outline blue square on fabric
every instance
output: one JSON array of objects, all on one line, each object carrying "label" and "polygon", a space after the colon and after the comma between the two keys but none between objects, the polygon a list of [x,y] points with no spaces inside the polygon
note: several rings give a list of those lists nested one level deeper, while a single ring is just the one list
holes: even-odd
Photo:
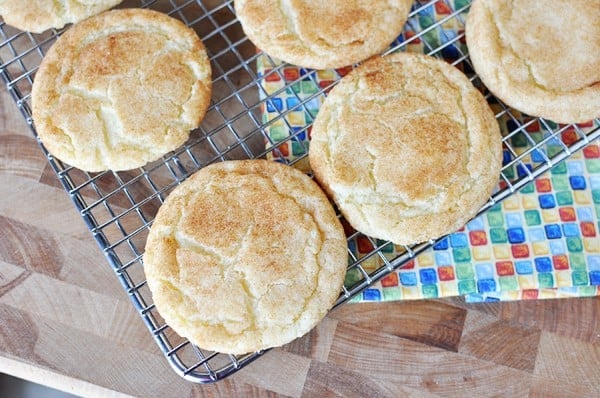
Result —
[{"label": "blue square on fabric", "polygon": [[493,292],[496,291],[496,283],[494,279],[481,279],[483,280],[478,280],[477,284],[477,288],[479,293]]},{"label": "blue square on fabric", "polygon": [[531,158],[533,162],[540,163],[547,161],[544,153],[543,150],[538,149],[534,149],[531,154]]},{"label": "blue square on fabric", "polygon": [[543,194],[538,197],[539,204],[542,209],[548,209],[556,207],[556,202],[553,194]]},{"label": "blue square on fabric", "polygon": [[588,269],[591,271],[600,271],[600,256],[598,255],[591,255],[587,256],[587,261]]},{"label": "blue square on fabric", "polygon": [[381,301],[381,293],[379,290],[375,289],[365,289],[363,292],[363,299],[366,301]]},{"label": "blue square on fabric", "polygon": [[470,221],[467,225],[468,230],[473,231],[485,230],[485,224],[482,216],[480,216]]},{"label": "blue square on fabric", "polygon": [[417,280],[416,273],[414,272],[400,272],[399,275],[401,284],[405,286],[416,286],[417,284]]},{"label": "blue square on fabric", "polygon": [[589,176],[590,180],[590,185],[592,189],[600,189],[600,175]]},{"label": "blue square on fabric", "polygon": [[585,221],[590,222],[595,221],[595,219],[592,208],[590,207],[580,207],[578,208],[577,209],[577,216],[580,222],[581,221]]},{"label": "blue square on fabric", "polygon": [[525,233],[523,229],[523,228],[518,227],[520,228],[510,228],[507,230],[507,234],[509,242],[514,244],[518,243],[522,243],[525,242]]},{"label": "blue square on fabric", "polygon": [[282,99],[278,98],[271,98],[267,100],[267,111],[270,112],[281,112],[283,109],[283,103]]},{"label": "blue square on fabric", "polygon": [[565,237],[578,237],[580,236],[580,232],[579,225],[575,223],[566,223],[562,225]]},{"label": "blue square on fabric", "polygon": [[448,238],[444,238],[435,244],[433,247],[434,250],[445,250],[449,248]]},{"label": "blue square on fabric", "polygon": [[501,298],[488,296],[485,298],[485,302],[499,302]]},{"label": "blue square on fabric", "polygon": [[286,103],[287,109],[291,109],[298,105],[300,102],[298,98],[294,97],[289,97],[287,98],[286,99]]},{"label": "blue square on fabric", "polygon": [[494,277],[494,268],[492,264],[490,263],[479,263],[481,264],[476,264],[475,268],[476,274],[478,279],[490,279]]},{"label": "blue square on fabric", "polygon": [[550,258],[548,257],[540,257],[534,259],[536,271],[539,273],[547,272],[551,272],[552,270],[552,262]]},{"label": "blue square on fabric", "polygon": [[533,266],[531,261],[516,261],[515,263],[515,267],[517,274],[522,275],[528,275],[533,273]]},{"label": "blue square on fabric", "polygon": [[292,128],[293,134],[294,135],[292,139],[292,140],[297,141],[302,141],[306,140],[306,129],[302,127],[294,127]]},{"label": "blue square on fabric", "polygon": [[452,264],[452,260],[451,255],[449,252],[445,251],[439,251],[434,253],[435,261],[436,265],[440,266]]},{"label": "blue square on fabric", "polygon": [[518,164],[517,167],[517,173],[520,178],[522,178],[526,177],[531,174],[531,172],[533,168],[531,164],[526,164],[525,166],[522,164]]},{"label": "blue square on fabric", "polygon": [[468,239],[465,233],[454,233],[450,235],[450,245],[453,247],[464,247],[468,245]]},{"label": "blue square on fabric", "polygon": [[585,190],[586,188],[586,181],[584,177],[582,176],[570,176],[569,179],[570,184],[572,189],[575,190]]},{"label": "blue square on fabric", "polygon": [[545,230],[544,229],[540,227],[535,227],[537,228],[532,228],[528,229],[528,233],[530,241],[533,242],[537,242],[546,240]]},{"label": "blue square on fabric", "polygon": [[503,151],[503,156],[502,165],[505,166],[511,162],[513,158],[512,154],[508,151],[506,150]]},{"label": "blue square on fabric", "polygon": [[600,285],[600,271],[592,271],[589,273],[590,279],[590,284],[593,285]]},{"label": "blue square on fabric", "polygon": [[520,213],[508,213],[505,215],[506,223],[507,227],[510,228],[518,227],[522,227],[523,223],[522,218]]},{"label": "blue square on fabric", "polygon": [[584,167],[583,162],[579,161],[574,161],[572,160],[567,162],[567,167],[570,175],[582,175],[584,171]]},{"label": "blue square on fabric", "polygon": [[565,249],[564,242],[561,240],[552,240],[550,241],[549,242],[550,250],[553,255],[564,254],[565,254]]},{"label": "blue square on fabric", "polygon": [[562,237],[561,229],[559,225],[557,224],[548,224],[550,225],[545,225],[544,228],[547,239],[557,239]]},{"label": "blue square on fabric", "polygon": [[419,274],[421,283],[424,284],[433,284],[437,283],[437,274],[435,269],[431,268],[425,268],[427,269],[423,269],[419,270]]}]

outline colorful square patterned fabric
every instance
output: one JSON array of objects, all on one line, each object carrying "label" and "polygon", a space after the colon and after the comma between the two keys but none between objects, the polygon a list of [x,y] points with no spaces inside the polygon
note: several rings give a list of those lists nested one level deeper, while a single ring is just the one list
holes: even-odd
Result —
[{"label": "colorful square patterned fabric", "polygon": [[[439,241],[431,248],[418,255],[401,269],[390,274],[355,297],[353,301],[375,301],[463,296],[470,302],[530,299],[600,295],[600,145],[592,142],[565,161],[558,164],[458,231]],[[308,173],[307,153],[310,139],[310,126],[329,89],[352,68],[313,71],[282,63],[264,54],[258,54],[257,65],[264,102],[261,113],[268,138],[266,145],[268,158],[276,161],[284,159]],[[498,121],[508,144],[505,148],[503,177],[499,182],[500,190],[516,181],[531,179],[538,165],[547,164],[552,157],[590,130],[598,127],[595,122],[562,128],[548,121],[528,117],[513,110],[508,111],[491,98],[490,105],[500,117]],[[469,64],[465,62],[464,17],[469,1],[454,0],[423,7],[417,2],[404,31],[392,48],[406,41],[398,50],[431,53],[452,62],[468,75],[473,76]],[[349,241],[350,250],[357,259],[367,256],[374,250],[372,239],[360,235]],[[404,252],[404,248],[377,241],[381,253],[389,260]],[[370,256],[361,263],[366,272],[377,270],[384,264],[380,256]],[[357,269],[349,269],[346,284],[351,285],[364,276]],[[453,10],[466,10],[462,13],[449,17]]]}]

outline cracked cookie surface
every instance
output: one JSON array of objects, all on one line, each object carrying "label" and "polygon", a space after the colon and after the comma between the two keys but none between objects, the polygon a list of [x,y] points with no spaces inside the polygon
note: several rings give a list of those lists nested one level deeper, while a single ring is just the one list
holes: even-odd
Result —
[{"label": "cracked cookie surface", "polygon": [[40,33],[48,29],[53,28],[59,29],[70,23],[76,23],[86,18],[99,13],[117,5],[124,0],[0,0],[0,14],[6,23],[19,29],[35,33]]},{"label": "cracked cookie surface", "polygon": [[421,54],[400,53],[387,56],[372,58],[351,72],[329,93],[314,122],[309,153],[310,164],[317,180],[334,200],[349,223],[356,229],[368,235],[401,244],[414,244],[455,231],[472,218],[487,199],[498,182],[501,166],[502,143],[499,128],[493,113],[483,97],[460,71],[445,62]]},{"label": "cracked cookie surface", "polygon": [[144,257],[144,271],[158,311],[176,332],[202,348],[225,353],[240,354],[282,345],[306,333],[323,318],[339,296],[347,266],[347,245],[342,226],[326,196],[313,180],[294,168],[265,160],[223,161],[200,169],[171,193],[157,214],[148,237]]},{"label": "cracked cookie surface", "polygon": [[475,0],[472,5],[467,18],[466,30],[467,44],[474,69],[488,89],[509,106],[533,116],[539,116],[560,123],[584,122],[600,116],[600,2],[584,0],[556,1],[551,0]]},{"label": "cracked cookie surface", "polygon": [[48,151],[62,161],[86,171],[125,170],[142,166],[181,146],[188,138],[191,130],[198,127],[207,109],[211,94],[211,67],[204,46],[194,31],[175,19],[156,11],[137,9],[109,11],[81,22],[66,31],[49,50],[36,74],[32,89],[32,114],[39,137]]},{"label": "cracked cookie surface", "polygon": [[274,2],[269,0],[235,0],[234,4],[237,16],[248,38],[260,49],[275,57],[296,65],[317,69],[335,68],[354,64],[382,51],[399,35],[407,19],[413,1],[407,0],[327,0],[279,0]]}]

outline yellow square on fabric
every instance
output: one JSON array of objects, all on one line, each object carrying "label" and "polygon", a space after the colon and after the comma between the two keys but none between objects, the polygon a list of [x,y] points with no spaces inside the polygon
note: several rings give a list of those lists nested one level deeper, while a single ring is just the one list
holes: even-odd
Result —
[{"label": "yellow square on fabric", "polygon": [[589,192],[584,190],[574,190],[573,193],[574,199],[577,204],[584,205],[588,205],[592,203]]},{"label": "yellow square on fabric", "polygon": [[571,271],[569,270],[564,270],[560,271],[556,271],[555,273],[556,281],[556,286],[559,287],[565,287],[572,286]]},{"label": "yellow square on fabric", "polygon": [[490,260],[491,258],[491,250],[490,246],[473,246],[472,249],[473,258],[476,260],[480,261],[485,260]]},{"label": "yellow square on fabric", "polygon": [[402,294],[403,298],[408,299],[418,299],[422,298],[421,292],[419,288],[416,286],[403,286],[402,289]]},{"label": "yellow square on fabric", "polygon": [[507,198],[503,201],[503,208],[506,210],[512,211],[520,209],[520,205],[518,195],[514,195]]},{"label": "yellow square on fabric", "polygon": [[595,253],[600,252],[600,240],[596,237],[592,238],[584,237],[583,240],[583,244],[585,251],[591,253]]},{"label": "yellow square on fabric", "polygon": [[539,242],[533,242],[532,245],[533,253],[536,255],[545,255],[549,254],[549,247],[547,241],[541,241]]},{"label": "yellow square on fabric", "polygon": [[493,247],[494,255],[495,259],[511,259],[512,257],[511,251],[509,246],[504,244],[500,244]]},{"label": "yellow square on fabric", "polygon": [[559,221],[560,219],[558,211],[556,208],[552,208],[554,209],[543,209],[541,210],[543,221],[546,223],[554,223]]},{"label": "yellow square on fabric", "polygon": [[537,296],[541,299],[547,299],[556,298],[556,290],[548,289],[541,289],[539,292],[539,296]]},{"label": "yellow square on fabric", "polygon": [[416,262],[419,267],[429,267],[434,265],[434,256],[432,252],[428,251],[421,254],[416,258]]},{"label": "yellow square on fabric", "polygon": [[452,281],[450,282],[440,282],[440,294],[442,297],[446,297],[457,296],[459,295],[458,287],[456,281]]},{"label": "yellow square on fabric", "polygon": [[535,279],[533,275],[519,275],[518,278],[519,285],[520,289],[534,289],[538,287],[538,286]]},{"label": "yellow square on fabric", "polygon": [[521,195],[523,208],[528,210],[531,209],[537,209],[539,206],[538,200],[536,196],[534,195]]}]

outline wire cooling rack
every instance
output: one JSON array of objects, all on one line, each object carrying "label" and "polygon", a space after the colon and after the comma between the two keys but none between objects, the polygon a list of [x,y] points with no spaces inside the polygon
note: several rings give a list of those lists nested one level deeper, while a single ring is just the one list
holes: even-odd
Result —
[{"label": "wire cooling rack", "polygon": [[[244,35],[236,19],[231,1],[170,0],[158,1],[124,1],[121,7],[149,7],[166,13],[181,20],[196,30],[208,49],[213,69],[213,99],[203,124],[181,148],[157,161],[139,169],[125,172],[86,173],[62,163],[42,149],[51,165],[155,340],[176,372],[189,381],[202,383],[213,382],[228,376],[260,356],[261,351],[240,357],[201,350],[179,336],[166,325],[155,308],[144,278],[142,256],[149,227],[159,207],[170,191],[193,172],[210,163],[229,159],[272,158],[295,166],[307,160],[305,151],[294,157],[286,156],[285,145],[302,141],[310,127],[310,120],[301,128],[289,125],[289,115],[306,107],[316,98],[321,98],[341,75],[337,74],[331,83],[317,82],[315,71],[303,70],[297,77],[286,74],[286,65],[259,53]],[[504,135],[504,164],[499,186],[481,212],[514,193],[600,135],[600,122],[596,120],[584,125],[558,125],[546,120],[528,117],[508,108],[488,93],[486,97],[495,111]],[[470,6],[469,0],[433,0],[415,2],[403,33],[387,52],[409,50],[416,47],[427,54],[445,59],[465,72],[477,86],[481,84],[471,68],[464,41],[464,17]],[[12,97],[36,136],[31,115],[30,92],[35,73],[45,53],[63,31],[51,30],[39,35],[22,32],[0,22],[0,72]],[[435,242],[388,250],[391,243],[368,238],[373,250],[360,257],[349,250],[349,273],[355,276],[348,280],[336,304],[343,304],[372,284],[405,264]],[[296,99],[292,106],[280,108],[270,106],[277,95],[285,91],[292,93]],[[289,126],[289,132],[284,138],[274,138],[269,130],[278,122]],[[293,87],[313,81],[319,89],[309,95],[304,95]],[[276,92],[266,91],[267,81],[283,81],[283,86]],[[375,269],[363,267],[365,261],[374,259],[381,265]],[[358,238],[359,232],[349,231],[349,242]],[[276,117],[264,117],[269,112]],[[258,60],[263,68],[257,69]]]}]

